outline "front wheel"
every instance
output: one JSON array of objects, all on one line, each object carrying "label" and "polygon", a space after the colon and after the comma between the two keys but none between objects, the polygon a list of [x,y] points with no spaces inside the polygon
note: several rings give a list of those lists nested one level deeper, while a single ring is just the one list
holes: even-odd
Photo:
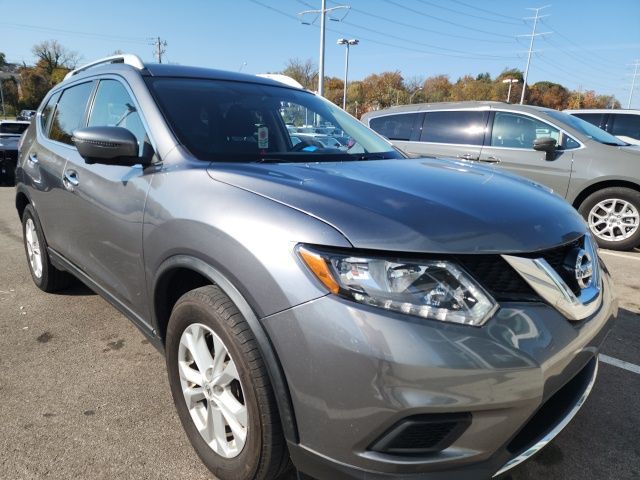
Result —
[{"label": "front wheel", "polygon": [[167,330],[166,357],[170,385],[175,405],[184,428],[194,448],[207,467],[221,480],[264,480],[277,478],[288,466],[288,455],[272,388],[255,339],[246,321],[230,299],[216,286],[210,285],[188,292],[180,298],[173,309]]},{"label": "front wheel", "polygon": [[601,247],[614,250],[629,250],[640,245],[640,192],[622,187],[610,187],[595,192],[585,199],[579,207],[579,212],[585,219]]}]

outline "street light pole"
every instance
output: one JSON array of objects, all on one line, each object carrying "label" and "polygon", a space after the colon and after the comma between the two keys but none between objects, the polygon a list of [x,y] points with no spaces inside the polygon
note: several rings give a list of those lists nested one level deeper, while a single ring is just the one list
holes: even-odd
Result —
[{"label": "street light pole", "polygon": [[359,40],[355,39],[351,39],[347,40],[347,39],[342,38],[337,41],[337,45],[345,45],[346,48],[345,53],[345,69],[344,78],[343,101],[343,110],[347,111],[346,110],[347,86],[348,78],[348,74],[349,56],[350,46],[359,44]]},{"label": "street light pole", "polygon": [[[320,15],[320,44],[318,80],[318,95],[323,96],[324,94],[324,67],[325,45],[325,26],[326,14],[337,10],[344,9],[348,12],[351,7],[346,5],[340,5],[329,8],[326,8],[326,0],[322,0],[320,10],[308,10],[297,13],[303,24],[309,25],[315,22],[315,18],[310,23],[303,20],[305,15]],[[331,20],[340,21],[341,19],[330,18]]]},{"label": "street light pole", "polygon": [[508,78],[510,79],[505,79],[501,82],[504,83],[508,83],[509,85],[508,89],[508,93],[506,102],[509,103],[510,101],[510,96],[513,82],[514,83],[518,83],[519,81],[518,79],[514,79]]}]

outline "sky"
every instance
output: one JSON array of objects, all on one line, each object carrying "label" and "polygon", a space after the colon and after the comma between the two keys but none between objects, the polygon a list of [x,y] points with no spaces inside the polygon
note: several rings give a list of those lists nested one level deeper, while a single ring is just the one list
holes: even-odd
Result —
[{"label": "sky", "polygon": [[[530,8],[551,5],[539,12],[546,16],[538,22],[537,33],[546,33],[535,38],[528,83],[545,80],[560,83],[571,89],[594,90],[599,94],[614,94],[625,107],[629,97],[635,62],[640,60],[640,0],[414,0],[327,0],[327,6],[348,5],[352,8],[335,10],[327,21],[325,75],[343,77],[344,71],[344,47],[335,43],[340,37],[355,38],[361,42],[350,50],[349,80],[361,79],[372,73],[400,70],[405,79],[445,74],[453,81],[462,75],[489,72],[493,77],[506,68],[525,68],[530,37],[521,36],[532,33],[533,21],[522,19],[535,15]],[[313,15],[303,15],[304,20],[315,24],[305,25],[299,19],[298,12],[320,8],[321,0],[185,0],[171,2],[160,0],[114,0],[99,2],[72,0],[0,0],[0,49],[10,62],[33,64],[32,46],[44,40],[55,39],[68,48],[78,52],[85,62],[108,55],[117,50],[138,54],[144,61],[154,61],[151,38],[159,36],[168,43],[163,61],[253,73],[275,72],[283,69],[290,58],[310,59],[317,64],[319,55],[319,20]],[[640,109],[640,67],[631,107]]]}]

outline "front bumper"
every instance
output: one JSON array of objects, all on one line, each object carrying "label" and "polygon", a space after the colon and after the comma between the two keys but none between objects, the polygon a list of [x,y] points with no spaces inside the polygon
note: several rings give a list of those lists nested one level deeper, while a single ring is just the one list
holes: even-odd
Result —
[{"label": "front bumper", "polygon": [[[327,296],[266,318],[262,320],[278,354],[288,382],[299,434],[299,444],[290,445],[291,458],[300,470],[317,478],[387,478],[470,479],[487,478],[514,466],[536,452],[566,425],[583,403],[595,378],[598,350],[607,335],[617,311],[608,275],[603,274],[603,301],[599,310],[583,322],[569,322],[554,309],[543,303],[503,303],[495,316],[480,328],[447,324],[410,317],[352,303],[333,296]],[[437,414],[470,414],[471,421],[454,441],[441,451],[420,455],[406,455],[376,451],[372,446],[395,425],[411,417]],[[534,416],[544,411],[543,405],[550,405],[570,387],[573,393],[562,398],[562,407],[548,407],[554,415]],[[528,428],[530,420],[544,428]],[[569,384],[575,378],[581,382]]]}]

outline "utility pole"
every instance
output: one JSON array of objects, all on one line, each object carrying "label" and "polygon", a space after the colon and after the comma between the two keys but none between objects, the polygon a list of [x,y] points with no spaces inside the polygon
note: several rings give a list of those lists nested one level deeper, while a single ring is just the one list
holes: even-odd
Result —
[{"label": "utility pole", "polygon": [[161,64],[162,62],[162,55],[167,52],[165,47],[168,45],[166,41],[161,39],[162,38],[158,36],[158,37],[152,39],[154,43],[150,43],[155,47],[154,54],[156,56],[157,62]]},{"label": "utility pole", "polygon": [[638,69],[640,65],[640,60],[636,60],[632,66],[634,66],[634,73],[632,78],[632,82],[629,97],[627,107],[627,109],[630,109],[635,86],[635,81],[638,74]]},{"label": "utility pole", "polygon": [[524,103],[525,92],[527,83],[528,75],[533,47],[535,37],[545,35],[551,33],[551,32],[536,33],[537,24],[539,19],[549,16],[550,15],[539,15],[539,12],[544,9],[549,7],[550,5],[545,6],[536,8],[528,8],[528,10],[535,10],[535,17],[527,17],[523,20],[534,20],[532,34],[522,35],[518,35],[521,37],[531,37],[530,42],[526,66],[524,75],[522,92],[521,95],[520,104]]},{"label": "utility pole", "polygon": [[[308,25],[314,23],[319,14],[320,20],[320,44],[318,80],[318,95],[323,96],[324,92],[324,71],[325,37],[325,26],[326,14],[335,11],[343,9],[347,11],[346,15],[351,7],[346,5],[338,5],[330,8],[326,8],[326,0],[322,0],[320,10],[308,10],[297,13],[302,23]],[[315,15],[316,17],[311,21],[304,21],[305,15]],[[338,19],[329,17],[331,21],[340,21],[345,18]]]}]

